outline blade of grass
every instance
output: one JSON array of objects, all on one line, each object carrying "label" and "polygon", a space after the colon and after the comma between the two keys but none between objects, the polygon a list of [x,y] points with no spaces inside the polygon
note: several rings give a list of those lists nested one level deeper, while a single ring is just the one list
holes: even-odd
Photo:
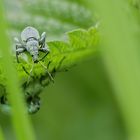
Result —
[{"label": "blade of grass", "polygon": [[12,107],[12,117],[13,123],[18,140],[35,140],[35,135],[34,137],[33,129],[28,118],[27,113],[25,113],[26,108],[25,107],[23,99],[21,92],[21,90],[19,87],[17,75],[16,71],[12,62],[12,58],[9,49],[10,51],[10,44],[8,39],[6,35],[6,22],[4,17],[3,2],[4,1],[0,0],[0,33],[1,31],[0,40],[0,50],[2,54],[3,58],[3,66],[5,70],[5,74],[7,79],[7,88],[9,95],[9,99],[11,103]]},{"label": "blade of grass", "polygon": [[3,134],[1,127],[0,128],[0,140],[5,140]]},{"label": "blade of grass", "polygon": [[101,16],[102,22],[102,28],[101,32],[103,33],[102,40],[102,55],[104,60],[107,67],[108,72],[111,78],[111,82],[113,83],[116,93],[117,94],[115,94],[123,114],[127,129],[128,129],[129,139],[132,140],[140,140],[140,84],[140,64],[138,58],[138,54],[136,49],[137,45],[137,41],[135,39],[134,33],[134,29],[136,26],[136,22],[131,18],[126,14],[124,9],[126,8],[130,10],[126,2],[122,0],[108,0],[104,1],[102,0],[98,0],[95,4]]}]

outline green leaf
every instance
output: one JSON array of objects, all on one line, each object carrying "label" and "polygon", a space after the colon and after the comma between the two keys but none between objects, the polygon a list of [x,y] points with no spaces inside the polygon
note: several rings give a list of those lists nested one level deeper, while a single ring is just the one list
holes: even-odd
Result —
[{"label": "green leaf", "polygon": [[[54,73],[58,72],[63,71],[83,60],[88,59],[86,58],[93,57],[96,53],[97,49],[96,45],[98,41],[98,35],[96,28],[91,28],[87,31],[82,29],[75,30],[67,33],[68,37],[68,41],[64,42],[65,41],[52,41],[47,43],[48,47],[49,45],[50,53],[42,60],[43,65],[47,66],[48,69],[50,73]],[[32,60],[30,55],[26,54],[28,59],[29,60],[25,60],[21,54],[20,58],[20,61],[22,61],[21,65],[17,64],[17,68],[19,69],[19,73],[21,71],[27,75],[26,77],[28,77],[28,75],[23,71],[22,67],[24,64],[24,66],[27,71],[30,71],[32,64]],[[38,63],[39,64],[35,64],[33,72],[35,72],[33,74],[38,78],[45,73],[45,69]],[[40,57],[41,59],[44,55],[44,53],[40,53]],[[26,81],[27,81],[27,79],[23,79]]]},{"label": "green leaf", "polygon": [[[41,1],[33,1],[27,2],[25,7],[26,11],[28,11],[34,15],[39,15],[45,17],[50,17],[59,20],[64,23],[69,23],[82,27],[88,27],[92,25],[93,25],[94,21],[93,18],[94,20],[93,16],[89,10],[83,6],[76,3],[64,0],[60,0],[62,1],[60,2],[56,0],[51,0],[53,1],[48,0],[45,0]],[[82,14],[82,18],[81,16]]]},{"label": "green leaf", "polygon": [[[7,1],[6,5],[7,13],[7,18],[11,32],[10,33],[10,37],[13,32],[14,29],[14,33],[13,36],[18,35],[20,35],[20,31],[27,26],[33,26],[39,30],[41,32],[47,31],[46,32],[48,37],[47,38],[48,41],[56,39],[58,40],[63,39],[63,34],[66,32],[71,31],[75,29],[82,28],[87,29],[92,26],[95,25],[96,21],[95,16],[94,17],[92,13],[86,6],[85,8],[85,4],[79,4],[76,2],[72,2],[65,0],[61,0],[61,3],[57,0],[51,0],[53,1],[48,0],[34,1],[29,0],[27,1],[21,1],[17,3],[18,2],[14,0],[11,2]],[[14,8],[16,4],[17,8]],[[18,13],[17,11],[18,8]]]},{"label": "green leaf", "polygon": [[[28,105],[29,96],[36,97],[41,93],[42,89],[46,86],[51,82],[50,77],[47,71],[54,77],[55,77],[56,73],[69,70],[69,68],[75,65],[79,62],[91,57],[93,57],[96,51],[96,45],[98,41],[98,37],[96,29],[92,27],[95,23],[95,19],[91,11],[87,7],[84,3],[79,4],[78,0],[77,2],[66,0],[62,0],[59,2],[56,0],[51,1],[49,0],[34,1],[28,0],[18,2],[14,0],[10,2],[6,0],[5,2],[5,6],[7,10],[7,17],[9,28],[8,32],[11,39],[16,36],[19,37],[22,30],[27,26],[32,26],[39,30],[40,34],[45,31],[47,34],[47,44],[50,48],[50,52],[41,63],[34,64],[34,69],[33,67],[32,58],[27,52],[19,56],[20,63],[18,64],[14,55],[15,66],[18,72],[19,79],[24,92],[27,103]],[[4,71],[1,64],[0,73],[1,71],[0,77],[0,81],[1,89],[5,92],[1,92],[1,96],[8,94],[6,90],[6,83],[7,79],[5,78]],[[40,59],[46,54],[40,53]],[[65,32],[68,36],[63,36]],[[44,68],[47,67],[48,71]],[[33,68],[32,72],[29,71]],[[15,3],[17,7],[15,9]]]},{"label": "green leaf", "polygon": [[[47,43],[48,47],[49,45],[50,53],[40,62],[43,64],[37,63],[38,64],[33,64],[32,59],[32,58],[27,52],[23,54],[22,53],[19,57],[20,64],[19,62],[18,64],[14,55],[15,66],[18,72],[18,75],[25,94],[25,98],[30,96],[34,97],[39,95],[44,87],[48,85],[51,81],[47,72],[48,70],[53,77],[57,74],[55,73],[69,70],[70,68],[71,67],[84,60],[89,58],[94,57],[97,51],[98,33],[96,28],[93,27],[88,30],[78,29],[67,33],[67,41],[52,41]],[[3,91],[2,95],[7,93],[5,89],[6,84],[5,83],[6,80],[4,74],[2,67],[1,66],[0,72],[1,70],[0,79],[0,85],[2,85],[2,89]],[[41,58],[45,55],[44,53],[40,53],[40,58]],[[30,73],[31,70],[33,65],[34,65],[34,67],[32,73]],[[48,68],[46,72],[46,69],[41,65],[43,65]]]}]

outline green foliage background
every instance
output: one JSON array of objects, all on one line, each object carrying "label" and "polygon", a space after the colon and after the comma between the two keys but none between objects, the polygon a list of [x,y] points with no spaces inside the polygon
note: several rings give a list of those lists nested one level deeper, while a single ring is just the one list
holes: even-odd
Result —
[{"label": "green foliage background", "polygon": [[[112,72],[105,68],[103,57],[105,59],[107,58],[100,51],[100,46],[97,44],[100,39],[97,32],[98,28],[97,23],[102,23],[103,10],[101,12],[101,20],[98,12],[98,6],[105,3],[97,2],[95,5],[93,1],[89,4],[83,0],[71,1],[73,0],[33,0],[35,1],[27,0],[22,1],[14,0],[10,1],[6,0],[4,4],[8,26],[8,34],[13,44],[13,36],[19,36],[22,29],[29,25],[36,27],[40,32],[47,31],[47,41],[53,53],[48,56],[49,59],[55,60],[51,65],[49,70],[52,71],[55,66],[58,66],[63,57],[68,58],[62,63],[61,67],[56,68],[57,72],[55,79],[55,83],[44,88],[41,94],[41,109],[37,114],[30,116],[37,140],[79,140],[127,140],[129,135],[126,127],[127,127],[124,115],[117,97],[114,93],[114,88],[112,85],[117,78],[110,81],[107,71]],[[10,116],[0,113],[0,124],[6,140],[16,139],[13,129]],[[135,0],[129,0],[133,10],[133,15],[132,17],[137,19],[136,23],[139,23],[139,2]],[[16,67],[20,75],[21,82],[27,79],[27,75],[21,72],[21,65],[16,66]],[[110,70],[113,66],[113,61],[107,61],[109,65]],[[108,48],[107,52],[102,50],[102,52],[113,54],[112,50]],[[40,67],[37,66],[37,71],[33,72],[39,75]],[[63,72],[67,66],[69,70],[68,72]],[[128,7],[124,6],[125,10],[129,13]],[[30,69],[30,65],[24,63],[26,67]],[[45,64],[50,63],[46,59]],[[128,80],[124,78],[122,83]],[[132,18],[129,14],[125,16]],[[111,38],[114,42],[116,41],[113,37]],[[131,121],[133,117],[128,116]],[[106,41],[109,35],[107,33]],[[108,19],[111,19],[112,14]],[[59,51],[55,48],[60,48]],[[128,28],[126,25],[126,32]],[[62,52],[61,56],[58,54]],[[74,66],[73,67],[69,69],[70,66]],[[23,121],[21,119],[17,122]],[[26,77],[24,80],[21,78]],[[119,36],[119,31],[117,31],[117,32]],[[123,50],[122,53],[126,53]],[[58,59],[55,55],[58,55]],[[5,83],[1,81],[3,85]],[[136,25],[135,29],[137,29]],[[124,70],[126,70],[124,66]],[[130,98],[126,98],[126,100]],[[102,29],[101,34],[102,36]]]}]

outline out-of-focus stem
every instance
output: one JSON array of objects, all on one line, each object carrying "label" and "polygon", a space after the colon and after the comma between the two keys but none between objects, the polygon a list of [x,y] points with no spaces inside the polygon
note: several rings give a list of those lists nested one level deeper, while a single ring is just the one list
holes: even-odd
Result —
[{"label": "out-of-focus stem", "polygon": [[138,41],[136,40],[136,36],[134,33],[135,30],[139,30],[135,20],[131,14],[133,13],[128,5],[128,1],[122,0],[99,0],[94,3],[91,0],[91,3],[95,6],[96,5],[101,17],[101,34],[102,32],[101,41],[102,41],[101,46],[101,50],[103,59],[105,63],[115,91],[116,98],[123,114],[123,115],[128,132],[129,136],[129,140],[140,140],[140,62],[137,48],[139,47],[138,45]]},{"label": "out-of-focus stem", "polygon": [[10,52],[10,45],[9,40],[6,34],[6,28],[7,30],[5,18],[4,17],[3,2],[4,1],[0,0],[0,50],[2,54],[3,60],[3,66],[5,70],[5,74],[7,79],[7,88],[9,95],[9,99],[12,106],[12,115],[13,125],[15,129],[16,135],[18,139],[19,140],[35,140],[35,135],[34,137],[33,129],[31,125],[27,114],[25,110],[26,110],[24,103],[24,102],[18,80],[16,71],[13,64],[12,59]]}]

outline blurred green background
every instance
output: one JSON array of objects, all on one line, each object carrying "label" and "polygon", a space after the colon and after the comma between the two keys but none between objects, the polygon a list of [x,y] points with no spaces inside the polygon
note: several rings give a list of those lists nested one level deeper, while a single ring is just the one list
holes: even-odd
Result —
[{"label": "blurred green background", "polygon": [[[98,51],[93,57],[77,65],[72,68],[67,72],[63,72],[57,73],[55,79],[55,83],[50,85],[44,89],[43,93],[41,93],[41,108],[39,112],[31,116],[33,126],[34,126],[36,137],[37,135],[37,140],[128,140],[127,135],[122,115],[113,90],[112,82],[109,80],[106,69],[102,60],[101,54]],[[40,32],[47,31],[47,41],[58,40],[65,40],[67,39],[65,35],[66,32],[79,28],[89,29],[91,26],[95,26],[99,19],[97,11],[92,6],[92,12],[87,3],[83,0],[71,1],[73,0],[33,0],[35,1],[27,0],[22,1],[18,0],[11,0],[13,1],[6,0],[5,5],[6,15],[9,27],[8,32],[11,39],[11,42],[14,36],[19,36],[22,29],[28,25],[36,27]],[[7,140],[14,140],[15,138],[10,119],[10,116],[0,113],[0,122],[5,135]]]},{"label": "blurred green background", "polygon": [[[100,56],[96,56],[92,59],[84,62],[74,67],[69,71],[65,73],[58,73],[55,79],[55,83],[50,85],[44,89],[44,91],[41,95],[41,108],[39,112],[31,116],[33,125],[35,129],[35,133],[38,140],[66,140],[64,139],[71,140],[106,140],[125,140],[125,131],[122,119],[121,119],[119,110],[116,102],[102,62]],[[11,128],[11,123],[8,116],[4,115],[5,114],[0,114],[0,118],[2,127],[6,135],[7,140],[11,140],[11,135],[13,138],[13,132]]]}]

